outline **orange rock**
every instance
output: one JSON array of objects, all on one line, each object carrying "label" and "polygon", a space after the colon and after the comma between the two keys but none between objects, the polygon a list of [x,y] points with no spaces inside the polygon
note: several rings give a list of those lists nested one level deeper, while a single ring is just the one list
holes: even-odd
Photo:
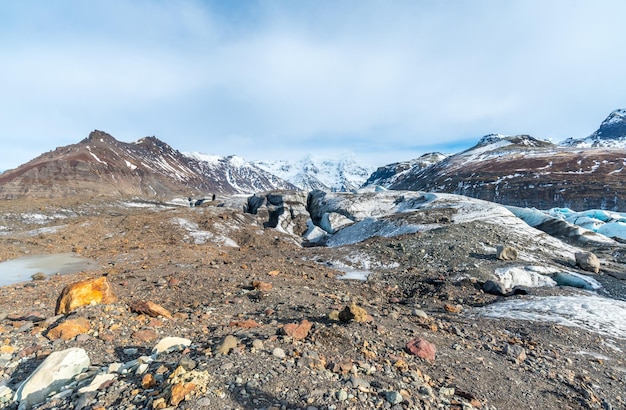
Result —
[{"label": "orange rock", "polygon": [[51,340],[55,340],[60,338],[64,340],[70,340],[78,335],[87,333],[91,329],[91,325],[88,319],[84,318],[78,318],[74,319],[68,320],[49,330],[47,334],[47,338]]},{"label": "orange rock", "polygon": [[262,291],[267,291],[271,290],[273,286],[272,285],[271,283],[264,282],[255,280],[255,281],[252,282],[252,286],[256,289]]},{"label": "orange rock", "polygon": [[57,301],[55,315],[68,313],[78,307],[93,304],[103,303],[104,304],[113,303],[117,301],[116,297],[113,293],[110,285],[106,277],[101,277],[97,279],[90,279],[77,282],[67,285],[63,290]]},{"label": "orange rock", "polygon": [[15,351],[15,347],[10,345],[4,345],[0,347],[0,353],[12,353]]},{"label": "orange rock", "polygon": [[287,324],[283,326],[283,330],[286,335],[291,337],[295,340],[302,340],[307,337],[310,330],[312,326],[312,323],[305,319],[298,324],[294,323]]},{"label": "orange rock", "polygon": [[171,396],[170,401],[170,405],[176,406],[185,399],[185,396],[192,392],[196,387],[194,383],[188,383],[184,384],[180,382],[172,386]]},{"label": "orange rock", "polygon": [[462,311],[462,307],[461,305],[457,305],[447,304],[447,302],[444,306],[444,310],[451,313],[459,313]]},{"label": "orange rock", "polygon": [[149,301],[137,301],[130,304],[131,311],[142,314],[145,314],[149,316],[154,317],[162,316],[168,318],[172,319],[172,314],[168,310],[157,304]]},{"label": "orange rock", "polygon": [[259,327],[261,325],[253,319],[246,319],[248,320],[238,321],[234,321],[229,323],[229,327],[235,327],[247,329]]},{"label": "orange rock", "polygon": [[276,276],[281,272],[277,270],[273,270],[273,271],[268,272],[268,275],[271,276]]},{"label": "orange rock", "polygon": [[147,389],[153,387],[157,384],[155,379],[153,375],[149,373],[148,373],[144,375],[142,379],[141,384],[144,389]]},{"label": "orange rock", "polygon": [[147,330],[139,330],[134,332],[132,336],[133,340],[141,342],[149,342],[154,340],[157,339],[158,335],[155,331],[145,329]]}]

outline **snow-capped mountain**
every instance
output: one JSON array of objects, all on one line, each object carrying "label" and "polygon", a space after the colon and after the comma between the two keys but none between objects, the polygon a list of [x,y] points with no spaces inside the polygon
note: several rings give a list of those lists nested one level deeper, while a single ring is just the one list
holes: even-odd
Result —
[{"label": "snow-capped mountain", "polygon": [[422,169],[432,165],[446,158],[447,155],[437,152],[425,154],[415,159],[390,164],[379,168],[369,176],[369,177],[362,186],[370,186],[375,185],[384,187],[388,187],[394,183],[399,179],[403,178],[406,173],[412,170]]},{"label": "snow-capped mountain", "polygon": [[584,148],[594,147],[617,148],[626,148],[626,109],[617,109],[610,114],[601,124],[598,130],[588,137],[581,139],[576,139],[570,138],[562,142],[562,145],[566,146]]},{"label": "snow-capped mountain", "polygon": [[547,209],[555,207],[567,207],[573,209],[596,209],[625,210],[626,187],[622,184],[623,178],[622,173],[626,165],[626,149],[582,148],[556,145],[548,141],[537,139],[527,135],[509,136],[492,134],[482,138],[474,147],[446,158],[426,168],[414,168],[405,172],[388,188],[453,193],[509,205]]},{"label": "snow-capped mountain", "polygon": [[193,196],[197,195],[247,193],[279,189],[296,189],[293,185],[236,157],[204,157],[199,154],[183,154],[155,137],[145,137],[133,143],[121,142],[103,131],[93,131],[88,137],[76,144],[58,148],[42,155],[14,169],[0,174],[0,198],[7,199],[26,197],[106,196],[104,197],[129,196],[170,197],[176,195]]},{"label": "snow-capped mountain", "polygon": [[337,192],[351,191],[360,187],[375,168],[358,163],[354,156],[349,155],[340,159],[321,159],[310,155],[297,161],[280,160],[276,161],[257,161],[252,164],[271,173],[289,182],[303,190],[311,190],[318,189]]}]

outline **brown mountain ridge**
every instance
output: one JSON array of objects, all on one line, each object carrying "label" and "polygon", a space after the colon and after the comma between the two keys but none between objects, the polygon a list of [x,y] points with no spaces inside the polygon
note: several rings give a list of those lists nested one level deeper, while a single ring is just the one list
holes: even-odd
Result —
[{"label": "brown mountain ridge", "polygon": [[145,137],[133,143],[120,142],[105,132],[96,130],[80,142],[45,153],[15,169],[0,174],[0,199],[16,199],[25,197],[46,198],[71,197],[92,197],[96,196],[111,197],[133,196],[167,198],[176,195],[189,196],[246,193],[275,189],[294,189],[291,184],[236,157],[223,157],[210,162],[183,154],[155,137]]}]

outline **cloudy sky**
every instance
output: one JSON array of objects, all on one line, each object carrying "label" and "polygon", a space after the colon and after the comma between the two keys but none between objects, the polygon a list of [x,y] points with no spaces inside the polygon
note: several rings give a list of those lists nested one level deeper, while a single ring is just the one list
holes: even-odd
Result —
[{"label": "cloudy sky", "polygon": [[12,168],[54,148],[78,142],[96,128],[128,142],[153,134],[179,150],[222,155],[236,154],[250,160],[299,158],[306,154],[335,157],[350,152],[373,166],[409,159],[431,151],[453,152],[472,145],[487,133],[527,134],[556,141],[590,135],[613,109],[626,107],[626,1],[526,0],[256,1],[38,0],[0,1],[0,170]]}]

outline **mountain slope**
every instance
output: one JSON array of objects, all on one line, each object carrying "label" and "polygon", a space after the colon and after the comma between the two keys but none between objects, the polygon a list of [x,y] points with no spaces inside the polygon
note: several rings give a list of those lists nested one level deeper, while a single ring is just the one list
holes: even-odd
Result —
[{"label": "mountain slope", "polygon": [[295,185],[303,190],[313,190],[317,189],[338,192],[344,192],[351,191],[360,187],[374,169],[360,164],[352,155],[341,159],[320,159],[310,155],[298,161],[260,161],[254,162],[255,165]]},{"label": "mountain slope", "polygon": [[206,162],[196,157],[185,155],[154,137],[143,138],[133,143],[122,142],[101,131],[94,131],[85,139],[76,144],[58,148],[42,155],[17,168],[0,174],[0,199],[11,199],[23,197],[100,196],[145,196],[168,197],[174,195],[204,195],[216,193],[248,193],[264,190],[294,188],[291,184],[231,156],[215,162]]},{"label": "mountain slope", "polygon": [[423,169],[436,163],[446,158],[447,156],[437,152],[422,155],[418,158],[407,161],[393,163],[379,168],[369,176],[369,177],[362,186],[380,185],[378,186],[389,187],[408,172]]},{"label": "mountain slope", "polygon": [[389,188],[454,193],[509,205],[545,209],[556,207],[567,207],[578,210],[596,208],[601,209],[622,210],[626,209],[626,187],[622,186],[624,168],[626,164],[626,149],[590,148],[586,149],[560,146],[525,135],[513,136],[487,135],[475,146],[463,152],[451,156],[427,168],[414,168],[399,177]]}]

